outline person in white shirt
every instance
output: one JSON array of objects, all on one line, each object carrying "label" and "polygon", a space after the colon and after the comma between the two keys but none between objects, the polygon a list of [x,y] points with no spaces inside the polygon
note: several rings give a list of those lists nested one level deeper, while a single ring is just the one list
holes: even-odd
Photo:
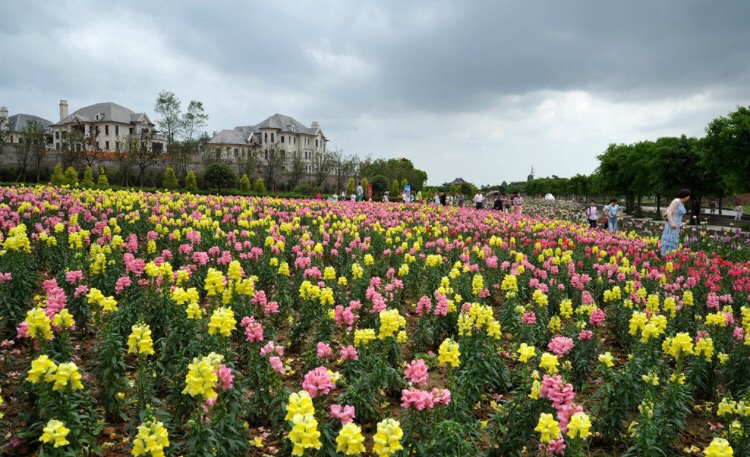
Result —
[{"label": "person in white shirt", "polygon": [[598,212],[595,201],[593,199],[590,201],[590,205],[585,211],[586,216],[588,221],[591,228],[597,228]]},{"label": "person in white shirt", "polygon": [[735,215],[734,220],[739,222],[742,218],[744,212],[744,208],[743,207],[738,200],[734,209],[735,211]]},{"label": "person in white shirt", "polygon": [[477,193],[474,198],[475,206],[476,204],[476,209],[482,209],[483,207],[484,196],[480,193],[482,192],[477,192]]}]

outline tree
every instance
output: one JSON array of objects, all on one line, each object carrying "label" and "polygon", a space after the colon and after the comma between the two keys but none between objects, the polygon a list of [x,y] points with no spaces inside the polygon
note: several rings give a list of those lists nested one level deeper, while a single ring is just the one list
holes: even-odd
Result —
[{"label": "tree", "polygon": [[360,184],[363,190],[364,194],[364,198],[366,199],[371,196],[368,195],[368,186],[369,182],[367,178],[362,178],[361,180],[361,184]]},{"label": "tree", "polygon": [[263,174],[265,178],[265,181],[271,190],[275,190],[278,178],[284,170],[286,161],[285,152],[276,145],[273,145],[264,152],[264,162],[262,166]]},{"label": "tree", "polygon": [[721,178],[724,190],[740,192],[750,190],[750,182],[747,178],[750,174],[750,106],[746,107],[738,106],[736,111],[730,113],[725,117],[716,118],[707,126],[701,160],[704,170],[715,170]]},{"label": "tree", "polygon": [[260,159],[258,151],[252,149],[247,151],[241,152],[237,160],[237,167],[240,174],[247,174],[249,178],[253,176],[257,171],[260,165]]},{"label": "tree", "polygon": [[76,169],[71,166],[66,169],[65,174],[65,183],[72,187],[78,185],[78,173]]},{"label": "tree", "polygon": [[173,168],[168,166],[164,174],[163,183],[163,187],[168,190],[175,190],[179,188],[179,183]]},{"label": "tree", "polygon": [[60,186],[65,184],[65,176],[63,172],[61,163],[59,161],[54,168],[53,173],[50,179],[51,185],[56,186]]},{"label": "tree", "polygon": [[187,191],[192,192],[192,193],[197,192],[198,188],[197,185],[197,181],[195,173],[193,170],[189,170],[186,176],[185,181],[185,187]]},{"label": "tree", "polygon": [[290,168],[288,175],[288,183],[290,189],[294,189],[300,181],[306,174],[306,165],[303,160],[300,152],[295,152],[293,156]]},{"label": "tree", "polygon": [[191,100],[188,106],[187,111],[182,117],[181,123],[182,125],[182,130],[186,141],[192,141],[194,136],[199,128],[206,127],[209,116],[204,112],[204,108],[202,102]]},{"label": "tree", "polygon": [[336,180],[336,191],[338,192],[345,189],[345,183],[350,176],[354,175],[358,167],[358,158],[355,156],[348,156],[344,155],[343,151],[338,149],[327,153],[332,163],[332,170]]},{"label": "tree", "polygon": [[400,186],[401,190],[403,190],[408,184],[408,182],[406,178],[403,178],[401,181]]},{"label": "tree", "polygon": [[100,166],[98,178],[97,185],[100,189],[104,189],[109,188],[109,184],[105,168]]},{"label": "tree", "polygon": [[355,181],[353,177],[350,177],[348,181],[346,187],[347,196],[348,195],[352,195],[355,191]]},{"label": "tree", "polygon": [[378,199],[382,198],[382,196],[388,189],[388,181],[386,177],[382,175],[377,175],[372,177],[372,181],[373,191],[374,194],[373,199],[377,198]]},{"label": "tree", "polygon": [[17,180],[21,180],[26,181],[29,166],[32,161],[36,164],[37,180],[38,182],[41,162],[47,154],[47,147],[46,134],[44,126],[35,121],[30,121],[26,127],[21,131],[21,145],[16,150],[16,156],[19,174]]},{"label": "tree", "polygon": [[226,164],[222,163],[212,163],[206,169],[204,175],[204,179],[208,188],[217,188],[220,193],[223,188],[234,189],[237,185],[237,176],[233,169]]},{"label": "tree", "polygon": [[427,173],[422,170],[416,169],[411,161],[405,158],[397,159],[378,159],[373,161],[368,158],[359,163],[360,175],[371,178],[377,175],[383,175],[390,181],[394,179],[400,180],[405,179],[411,186],[413,192],[421,189],[427,180]]},{"label": "tree", "polygon": [[251,191],[252,187],[252,185],[247,174],[243,174],[242,177],[239,182],[241,192],[247,192]]},{"label": "tree", "polygon": [[84,175],[83,179],[81,183],[81,186],[85,188],[91,188],[94,186],[93,175],[92,171],[90,166],[87,166],[84,171]]},{"label": "tree", "polygon": [[182,120],[180,114],[180,101],[174,93],[163,89],[158,95],[154,110],[162,117],[157,120],[157,124],[166,137],[168,150],[174,142],[175,138],[182,129]]},{"label": "tree", "polygon": [[391,189],[391,194],[394,196],[391,198],[396,198],[397,195],[400,195],[401,191],[400,187],[398,180],[394,179],[392,182]]},{"label": "tree", "polygon": [[103,151],[100,145],[99,139],[100,133],[100,126],[93,125],[88,128],[88,133],[84,133],[85,129],[81,126],[82,135],[77,139],[81,142],[82,146],[74,156],[75,162],[81,166],[95,167],[98,162],[103,158]]},{"label": "tree", "polygon": [[253,189],[255,192],[262,193],[266,192],[266,187],[264,182],[262,178],[258,178],[256,181]]},{"label": "tree", "polygon": [[137,139],[132,136],[124,137],[124,141],[116,142],[116,156],[121,180],[120,184],[124,187],[130,186],[130,178],[132,169],[135,164],[135,150],[140,147]]},{"label": "tree", "polygon": [[127,142],[127,147],[126,154],[131,158],[133,163],[138,167],[138,174],[137,181],[142,188],[146,170],[156,162],[160,154],[159,152],[154,150],[152,146],[153,133],[142,131],[140,138],[129,138]]},{"label": "tree", "polygon": [[316,187],[321,187],[328,177],[329,176],[334,165],[332,158],[328,152],[323,153],[314,159],[313,164],[313,174]]}]

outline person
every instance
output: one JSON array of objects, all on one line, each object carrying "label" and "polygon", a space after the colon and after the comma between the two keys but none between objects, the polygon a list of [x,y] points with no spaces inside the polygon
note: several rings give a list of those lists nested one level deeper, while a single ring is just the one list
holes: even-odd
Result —
[{"label": "person", "polygon": [[359,201],[363,201],[364,199],[364,190],[360,183],[358,184],[356,188],[356,200]]},{"label": "person", "polygon": [[621,208],[617,203],[617,199],[613,197],[609,202],[604,208],[603,211],[606,217],[607,217],[608,229],[613,232],[617,231],[618,219],[619,212]]},{"label": "person", "polygon": [[503,210],[503,203],[501,198],[496,198],[493,203],[493,209],[502,212]]},{"label": "person", "polygon": [[715,214],[716,206],[716,200],[712,198],[709,202],[710,214]]},{"label": "person", "polygon": [[447,206],[453,206],[454,204],[454,199],[453,195],[449,194],[447,194],[446,198],[446,202]]},{"label": "person", "polygon": [[357,200],[357,195],[354,193],[353,192],[350,196],[350,201],[354,202],[359,200]]},{"label": "person", "polygon": [[421,203],[422,201],[422,197],[421,190],[419,190],[416,195],[416,201],[417,203]]},{"label": "person", "polygon": [[465,198],[463,194],[464,193],[459,193],[458,196],[457,200],[458,204],[458,207],[463,207]]},{"label": "person", "polygon": [[474,198],[475,206],[476,204],[476,209],[482,209],[483,205],[484,197],[480,191],[478,191]]},{"label": "person", "polygon": [[447,196],[445,192],[441,192],[439,195],[439,204],[442,206],[446,206],[447,200]]},{"label": "person", "polygon": [[742,205],[741,205],[739,201],[735,201],[736,206],[734,207],[735,213],[734,221],[741,221],[743,215],[744,209]]},{"label": "person", "polygon": [[435,193],[433,200],[433,203],[436,205],[440,205],[440,198],[439,193]]},{"label": "person", "polygon": [[516,214],[521,215],[523,211],[523,208],[524,202],[519,192],[516,192],[512,200],[513,206],[513,212]]},{"label": "person", "polygon": [[588,222],[591,228],[597,228],[598,212],[595,201],[593,199],[590,201],[590,205],[585,211],[587,218]]},{"label": "person", "polygon": [[679,240],[680,227],[682,216],[686,214],[686,210],[684,204],[688,202],[691,194],[689,190],[683,189],[678,193],[677,197],[670,204],[664,212],[664,218],[666,218],[663,234],[661,240],[661,255],[664,256],[678,248]]},{"label": "person", "polygon": [[383,198],[383,202],[389,202],[389,192],[387,191],[385,191]]},{"label": "person", "polygon": [[319,191],[316,195],[316,200],[322,200],[322,195]]},{"label": "person", "polygon": [[339,200],[344,201],[347,199],[346,191],[342,190],[341,193]]}]

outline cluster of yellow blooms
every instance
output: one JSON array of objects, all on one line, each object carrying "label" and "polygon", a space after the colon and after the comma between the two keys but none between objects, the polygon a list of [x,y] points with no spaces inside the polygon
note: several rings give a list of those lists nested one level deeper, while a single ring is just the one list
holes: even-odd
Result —
[{"label": "cluster of yellow blooms", "polygon": [[401,444],[401,440],[403,437],[403,431],[400,426],[400,423],[394,419],[389,418],[382,421],[377,424],[377,431],[373,438],[374,442],[373,451],[379,457],[387,457],[403,449]]},{"label": "cluster of yellow blooms", "polygon": [[494,317],[491,306],[481,305],[477,303],[472,303],[469,308],[468,312],[463,312],[459,315],[458,322],[459,336],[471,336],[474,328],[480,329],[485,328],[488,335],[496,339],[501,338],[501,330],[500,323]]},{"label": "cluster of yellow blooms", "polygon": [[66,438],[70,430],[64,426],[64,423],[58,420],[53,419],[48,421],[39,440],[44,443],[53,443],[54,449],[69,444],[69,442]]},{"label": "cluster of yellow blooms", "polygon": [[598,357],[598,361],[602,363],[606,366],[610,368],[614,366],[613,359],[613,357],[610,352],[606,352],[604,353],[599,355]]},{"label": "cluster of yellow blooms", "polygon": [[708,447],[704,451],[705,457],[733,457],[733,450],[726,439],[720,438],[714,438]]},{"label": "cluster of yellow blooms", "polygon": [[70,385],[72,390],[84,389],[81,381],[82,377],[75,363],[71,362],[58,365],[53,361],[49,359],[47,355],[39,355],[32,363],[26,379],[33,384],[35,384],[42,380],[46,382],[54,382],[53,390],[58,391]]},{"label": "cluster of yellow blooms", "polygon": [[231,336],[231,332],[236,328],[236,321],[233,310],[231,308],[221,307],[214,311],[210,319],[208,330],[209,334],[212,335],[219,333],[223,336],[227,337]]},{"label": "cluster of yellow blooms", "polygon": [[205,279],[204,288],[208,296],[213,296],[218,295],[223,293],[225,288],[225,279],[222,273],[210,267],[208,271]]},{"label": "cluster of yellow blooms", "polygon": [[137,457],[145,454],[149,454],[153,457],[164,457],[164,448],[169,446],[168,432],[161,421],[149,420],[138,426],[138,434],[135,439],[133,445],[132,455]]},{"label": "cluster of yellow blooms", "polygon": [[475,274],[472,280],[472,293],[474,296],[478,296],[484,288],[484,283],[483,279],[481,275],[477,273],[478,274]]},{"label": "cluster of yellow blooms", "polygon": [[590,431],[591,423],[588,415],[583,412],[577,412],[572,416],[568,425],[567,433],[568,437],[573,438],[580,437],[582,440],[590,436]]},{"label": "cluster of yellow blooms", "polygon": [[453,367],[460,367],[460,358],[459,344],[451,339],[445,339],[439,347],[438,354],[438,359],[441,366],[450,365]]},{"label": "cluster of yellow blooms", "polygon": [[287,405],[287,411],[285,420],[289,421],[292,420],[295,415],[305,415],[314,413],[314,408],[311,397],[307,391],[301,389],[301,391],[290,394]]},{"label": "cluster of yellow blooms", "polygon": [[182,392],[184,394],[188,394],[194,397],[198,395],[202,395],[206,401],[217,397],[214,387],[218,379],[216,372],[223,357],[214,353],[212,353],[202,358],[194,358],[192,363],[188,367],[188,373],[186,376],[186,386]]},{"label": "cluster of yellow blooms", "polygon": [[30,254],[31,252],[30,242],[25,232],[26,229],[24,224],[19,224],[19,225],[9,230],[8,234],[9,236],[3,241],[3,250],[8,250]]},{"label": "cluster of yellow blooms", "polygon": [[153,342],[151,336],[151,331],[148,325],[144,324],[136,324],[131,327],[132,331],[128,339],[128,354],[134,353],[140,355],[154,355]]},{"label": "cluster of yellow blooms", "polygon": [[704,337],[695,344],[695,351],[696,355],[703,355],[706,361],[710,362],[713,356],[714,350],[713,340],[709,337]]},{"label": "cluster of yellow blooms", "polygon": [[27,312],[27,315],[25,321],[28,325],[27,334],[35,339],[43,338],[46,340],[52,340],[53,336],[52,334],[51,323],[48,317],[41,308],[33,308]]},{"label": "cluster of yellow blooms", "polygon": [[117,303],[115,299],[111,296],[107,297],[103,295],[101,291],[95,288],[91,288],[87,294],[87,299],[89,303],[94,303],[100,306],[103,311],[117,311]]},{"label": "cluster of yellow blooms", "polygon": [[53,319],[53,325],[63,328],[68,329],[74,326],[75,324],[73,317],[68,310],[64,308],[56,314]]},{"label": "cluster of yellow blooms", "polygon": [[657,337],[666,330],[667,322],[666,316],[662,315],[652,315],[650,319],[644,312],[635,311],[632,316],[629,322],[629,333],[634,336],[637,334],[638,330],[642,330],[641,338],[641,342],[648,342],[650,338]]},{"label": "cluster of yellow blooms", "polygon": [[541,434],[540,440],[544,443],[559,439],[561,431],[560,433],[559,423],[553,418],[552,414],[542,413],[540,416],[537,426],[534,430]]},{"label": "cluster of yellow blooms", "polygon": [[558,368],[559,362],[557,356],[549,353],[545,351],[541,356],[540,362],[539,364],[540,368],[544,369],[548,374],[554,374],[558,372]]},{"label": "cluster of yellow blooms", "polygon": [[684,332],[680,332],[676,336],[672,337],[666,338],[662,344],[662,350],[672,356],[676,361],[683,355],[693,355],[693,346],[692,339],[688,333]]},{"label": "cluster of yellow blooms", "polygon": [[535,347],[527,345],[526,343],[522,343],[518,349],[519,357],[519,361],[525,363],[531,358],[536,355]]},{"label": "cluster of yellow blooms", "polygon": [[322,445],[320,439],[320,433],[317,427],[318,423],[313,414],[297,414],[292,418],[293,428],[289,434],[289,438],[293,445],[292,455],[297,456],[302,456],[306,449],[320,449]]},{"label": "cluster of yellow blooms", "polygon": [[346,455],[357,455],[365,452],[364,437],[361,432],[361,428],[352,422],[350,422],[344,425],[337,436],[336,441],[337,445],[336,452],[342,452]]},{"label": "cluster of yellow blooms", "polygon": [[380,322],[380,326],[378,336],[379,339],[384,339],[393,336],[401,330],[405,328],[406,322],[405,318],[399,314],[398,310],[393,309],[379,312]]},{"label": "cluster of yellow blooms", "polygon": [[367,329],[359,329],[355,330],[354,337],[354,343],[355,347],[359,347],[361,345],[365,345],[375,340],[376,336],[374,329],[365,328]]},{"label": "cluster of yellow blooms", "polygon": [[573,312],[572,302],[573,301],[567,298],[563,300],[562,300],[560,304],[560,315],[567,319],[571,317]]}]

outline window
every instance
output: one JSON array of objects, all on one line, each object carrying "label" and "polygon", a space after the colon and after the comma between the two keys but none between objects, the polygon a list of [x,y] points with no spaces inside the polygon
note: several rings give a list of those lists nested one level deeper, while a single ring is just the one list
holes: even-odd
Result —
[{"label": "window", "polygon": [[234,156],[236,160],[239,156],[239,150],[238,148],[234,148]]},{"label": "window", "polygon": [[116,136],[119,135],[119,126],[116,125],[115,128],[115,134]]},{"label": "window", "polygon": [[132,135],[134,130],[132,127],[130,128],[129,129],[129,134]]},{"label": "window", "polygon": [[316,149],[318,146],[318,140],[317,138],[315,143]]},{"label": "window", "polygon": [[109,125],[105,125],[105,135],[107,135],[108,137],[109,133]]},{"label": "window", "polygon": [[271,141],[272,143],[275,142],[275,136],[274,138],[275,134],[273,133],[271,133]]},{"label": "window", "polygon": [[110,144],[109,141],[105,141],[105,150],[109,150],[110,146],[109,148]]},{"label": "window", "polygon": [[59,150],[61,149],[61,145],[60,143],[56,143],[56,150],[60,151]]},{"label": "window", "polygon": [[264,133],[264,142],[267,142],[268,140],[268,134],[266,133]]},{"label": "window", "polygon": [[57,131],[55,133],[55,138],[58,139],[60,138],[60,133],[61,132]]},{"label": "window", "polygon": [[264,156],[265,160],[268,160],[268,150],[265,150],[264,152]]},{"label": "window", "polygon": [[283,135],[281,135],[280,138],[280,142],[283,143],[285,142],[285,139]]},{"label": "window", "polygon": [[305,151],[304,157],[306,160],[309,159],[309,155],[308,157],[309,152],[307,151]]}]

